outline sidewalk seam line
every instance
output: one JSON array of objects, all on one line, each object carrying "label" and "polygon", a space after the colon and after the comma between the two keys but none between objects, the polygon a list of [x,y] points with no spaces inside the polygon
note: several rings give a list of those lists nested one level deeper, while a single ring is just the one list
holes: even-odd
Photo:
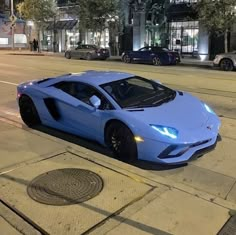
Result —
[{"label": "sidewalk seam line", "polygon": [[156,189],[156,187],[152,187],[142,195],[134,199],[116,211],[108,216],[107,217],[96,224],[81,234],[82,235],[86,235],[93,231],[97,228],[101,226],[103,224],[108,220],[111,218],[112,218],[118,215],[127,208],[137,202],[144,198],[144,197],[152,192]]},{"label": "sidewalk seam line", "polygon": [[7,202],[5,201],[1,198],[0,197],[0,202],[12,211],[26,222],[32,226],[32,227],[38,231],[43,235],[50,235],[50,234],[38,225],[35,223],[28,217],[17,209],[12,206]]},{"label": "sidewalk seam line", "polygon": [[234,183],[235,184],[233,184],[227,194],[224,199],[227,200],[228,197],[230,193],[236,184],[236,179]]}]

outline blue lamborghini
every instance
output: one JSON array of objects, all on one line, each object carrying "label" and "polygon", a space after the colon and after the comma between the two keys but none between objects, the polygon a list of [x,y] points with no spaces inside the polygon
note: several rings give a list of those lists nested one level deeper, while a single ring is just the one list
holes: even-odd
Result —
[{"label": "blue lamborghini", "polygon": [[184,163],[214,148],[216,144],[220,123],[219,118],[209,106],[188,93],[171,89],[153,80],[149,80],[132,74],[108,71],[87,71],[82,73],[72,74],[32,81],[21,84],[17,87],[19,109],[23,121],[30,127],[41,124],[94,140],[111,149],[118,158],[124,161],[130,161],[141,159],[166,164]]}]

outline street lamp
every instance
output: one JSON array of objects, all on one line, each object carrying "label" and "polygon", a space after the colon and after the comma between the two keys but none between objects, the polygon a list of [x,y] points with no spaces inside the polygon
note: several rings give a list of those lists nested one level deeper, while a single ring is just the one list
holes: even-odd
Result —
[{"label": "street lamp", "polygon": [[14,14],[14,10],[13,6],[14,8],[13,3],[14,5],[13,0],[11,0],[11,23],[12,21],[11,25],[12,37],[12,49],[14,49],[14,24],[13,20],[15,20]]}]

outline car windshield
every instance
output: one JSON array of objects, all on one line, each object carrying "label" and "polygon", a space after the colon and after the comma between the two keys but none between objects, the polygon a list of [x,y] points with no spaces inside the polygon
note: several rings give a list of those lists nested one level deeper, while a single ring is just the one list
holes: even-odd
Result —
[{"label": "car windshield", "polygon": [[160,84],[153,81],[136,76],[128,78],[100,85],[119,105],[120,107],[128,109],[136,108],[140,108],[153,107],[158,106],[166,102],[168,102],[174,99],[176,95],[175,91]]},{"label": "car windshield", "polygon": [[88,45],[88,48],[94,49],[98,49],[99,48],[95,45]]}]

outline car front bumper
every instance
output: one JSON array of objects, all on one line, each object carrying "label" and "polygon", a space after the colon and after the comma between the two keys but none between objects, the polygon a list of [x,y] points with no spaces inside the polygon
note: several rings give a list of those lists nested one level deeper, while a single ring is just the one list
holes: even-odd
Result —
[{"label": "car front bumper", "polygon": [[105,59],[110,57],[109,53],[98,53],[94,54],[94,57],[92,58],[97,59]]},{"label": "car front bumper", "polygon": [[177,144],[173,144],[173,145],[149,139],[145,139],[143,143],[138,143],[138,159],[150,161],[159,163],[164,164],[182,164],[197,158],[202,155],[214,149],[217,143],[217,135],[211,137],[213,138],[198,141],[194,143],[182,144],[183,143]]}]

